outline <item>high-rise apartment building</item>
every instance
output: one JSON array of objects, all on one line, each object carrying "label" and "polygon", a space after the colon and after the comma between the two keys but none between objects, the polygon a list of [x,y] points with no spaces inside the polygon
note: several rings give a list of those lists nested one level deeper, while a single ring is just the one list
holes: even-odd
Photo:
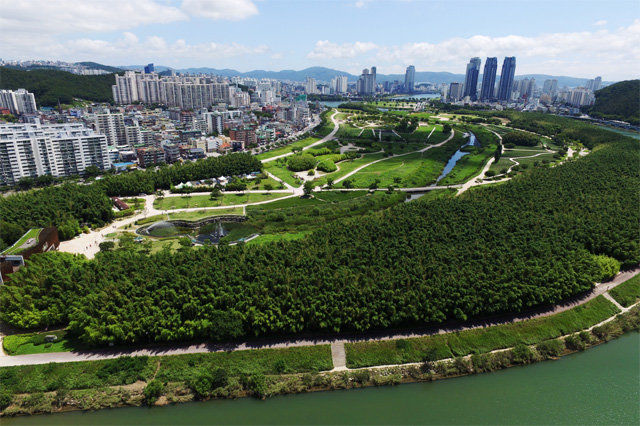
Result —
[{"label": "high-rise apartment building", "polygon": [[14,184],[23,177],[35,177],[43,175],[50,175],[58,177],[83,174],[87,167],[95,166],[102,170],[108,170],[111,165],[105,136],[97,134],[92,130],[79,123],[49,125],[31,124],[0,124],[0,185]]},{"label": "high-rise apartment building", "polygon": [[515,73],[516,63],[516,57],[505,57],[503,63],[502,70],[499,83],[498,94],[497,98],[501,101],[509,101],[511,97],[512,90]]},{"label": "high-rise apartment building", "polygon": [[155,70],[154,64],[152,63],[150,63],[144,67],[144,73],[147,74],[153,73]]},{"label": "high-rise apartment building", "polygon": [[375,95],[377,87],[376,78],[376,66],[372,67],[370,72],[369,69],[364,69],[356,84],[356,93],[363,95]]},{"label": "high-rise apartment building", "polygon": [[463,84],[461,83],[455,82],[451,82],[449,88],[449,99],[452,101],[459,101],[463,96]]},{"label": "high-rise apartment building", "polygon": [[35,98],[33,94],[24,89],[19,89],[17,90],[0,90],[0,107],[8,109],[13,114],[19,115],[20,114],[26,114],[35,113],[37,109]]},{"label": "high-rise apartment building", "polygon": [[495,84],[497,68],[497,57],[488,57],[486,60],[483,75],[480,98],[481,101],[486,102],[490,101],[494,99]]},{"label": "high-rise apartment building", "polygon": [[602,84],[602,78],[599,76],[595,78],[595,79],[587,81],[586,85],[586,89],[593,91],[596,91],[600,89]]},{"label": "high-rise apartment building", "polygon": [[405,80],[404,84],[405,92],[408,93],[413,93],[414,91],[415,79],[415,66],[411,65],[407,67],[405,74]]},{"label": "high-rise apartment building", "polygon": [[544,81],[543,86],[542,93],[547,94],[552,97],[557,93],[558,89],[558,81],[555,79],[548,79]]},{"label": "high-rise apartment building", "polygon": [[347,92],[348,85],[347,82],[347,76],[336,76],[332,81],[332,89],[333,89],[335,93],[342,94]]},{"label": "high-rise apartment building", "polygon": [[219,81],[214,77],[167,76],[161,77],[154,72],[148,73],[138,73],[127,70],[123,76],[116,75],[116,83],[112,88],[115,104],[130,104],[137,101],[145,103],[162,103],[170,107],[179,107],[183,109],[190,109],[207,108],[216,103],[221,102],[230,103],[230,89],[228,83]]},{"label": "high-rise apartment building", "polygon": [[120,146],[127,145],[127,138],[123,115],[119,113],[117,114],[105,113],[107,114],[96,114],[96,130],[97,132],[106,136],[109,146]]},{"label": "high-rise apartment building", "polygon": [[481,59],[477,57],[472,58],[467,66],[466,72],[466,76],[464,86],[464,97],[469,96],[471,101],[477,101],[477,85],[480,67],[481,63]]},{"label": "high-rise apartment building", "polygon": [[315,79],[307,76],[305,84],[305,92],[308,94],[316,94],[317,92],[317,84]]}]

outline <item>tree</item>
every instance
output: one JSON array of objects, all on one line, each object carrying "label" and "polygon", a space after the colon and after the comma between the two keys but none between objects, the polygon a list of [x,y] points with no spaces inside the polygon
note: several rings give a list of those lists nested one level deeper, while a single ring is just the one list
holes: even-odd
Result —
[{"label": "tree", "polygon": [[269,192],[269,191],[273,190],[273,185],[269,183],[266,183],[264,186],[265,191]]},{"label": "tree", "polygon": [[330,177],[328,177],[327,180],[327,186],[328,188],[332,188],[334,183],[334,178]]},{"label": "tree", "polygon": [[112,241],[105,241],[99,244],[100,251],[104,252],[113,250],[115,246],[115,243]]},{"label": "tree", "polygon": [[193,243],[189,237],[184,236],[179,239],[179,243],[181,247],[181,249],[187,249],[191,247]]},{"label": "tree", "polygon": [[353,184],[351,180],[349,179],[347,179],[343,181],[343,187],[347,189],[349,189],[353,187]]},{"label": "tree", "polygon": [[380,182],[380,180],[378,179],[376,179],[369,185],[369,189],[373,190],[377,189]]},{"label": "tree", "polygon": [[101,172],[101,170],[96,166],[92,165],[85,168],[85,176],[90,177],[94,177],[98,176]]},{"label": "tree", "polygon": [[451,132],[452,128],[450,124],[446,123],[443,125],[442,132],[446,134],[447,134]]},{"label": "tree", "polygon": [[309,196],[312,194],[314,187],[314,185],[312,181],[305,181],[303,188],[304,195],[308,197]]},{"label": "tree", "polygon": [[219,199],[222,195],[222,194],[219,188],[214,188],[214,189],[210,194],[210,198],[211,200],[215,200]]}]

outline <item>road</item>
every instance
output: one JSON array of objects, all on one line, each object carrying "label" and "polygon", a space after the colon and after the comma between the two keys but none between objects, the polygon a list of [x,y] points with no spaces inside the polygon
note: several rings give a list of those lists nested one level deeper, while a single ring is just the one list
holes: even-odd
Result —
[{"label": "road", "polygon": [[[331,116],[331,120],[334,125],[334,129],[326,136],[318,141],[311,144],[301,149],[304,150],[303,151],[314,147],[335,138],[335,135],[339,129],[339,124],[334,117],[338,114],[338,110],[334,110],[334,112]],[[289,152],[287,153],[262,160],[263,163],[270,162],[282,158],[293,155],[293,152]]]},{"label": "road", "polygon": [[421,337],[479,328],[522,321],[530,319],[544,317],[568,310],[589,301],[613,288],[632,277],[640,273],[640,265],[632,270],[621,273],[608,282],[596,284],[593,291],[581,297],[541,310],[501,318],[469,322],[457,325],[432,327],[421,330],[380,333],[368,333],[350,336],[309,338],[273,340],[258,340],[239,343],[215,344],[204,343],[200,344],[164,346],[156,346],[144,348],[106,349],[91,351],[63,352],[12,356],[8,356],[3,353],[0,357],[0,367],[11,366],[112,359],[122,356],[158,356],[216,352],[268,348],[282,348],[321,345],[332,345],[336,355],[341,358],[340,345],[349,342],[381,341],[385,340]]}]

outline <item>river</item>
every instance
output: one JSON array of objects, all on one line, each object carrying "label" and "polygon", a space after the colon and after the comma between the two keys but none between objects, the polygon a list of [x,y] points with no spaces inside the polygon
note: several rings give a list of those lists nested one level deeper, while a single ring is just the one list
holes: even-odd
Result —
[{"label": "river", "polygon": [[427,383],[408,384],[399,386],[312,393],[274,397],[263,401],[250,398],[190,403],[150,408],[122,408],[83,413],[77,412],[1,420],[3,426],[29,425],[126,424],[145,425],[204,424],[454,424],[640,424],[640,374],[640,334],[634,332],[602,345],[561,359],[489,373]]}]

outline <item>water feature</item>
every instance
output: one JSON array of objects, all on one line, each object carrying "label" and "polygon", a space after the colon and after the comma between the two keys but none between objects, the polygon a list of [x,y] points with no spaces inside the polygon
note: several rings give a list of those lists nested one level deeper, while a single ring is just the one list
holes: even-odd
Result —
[{"label": "water feature", "polygon": [[434,382],[385,387],[279,396],[262,401],[251,398],[190,403],[150,408],[126,408],[2,419],[2,426],[35,425],[118,424],[155,425],[193,424],[498,424],[640,424],[638,402],[640,395],[640,333],[630,333],[613,341],[561,359],[489,373]]},{"label": "water feature", "polygon": [[349,101],[347,100],[343,101],[319,101],[318,103],[321,105],[327,106],[329,108],[336,108],[340,105]]},{"label": "water feature", "polygon": [[160,221],[137,229],[136,232],[140,235],[148,236],[156,238],[167,238],[181,236],[188,236],[195,242],[202,244],[215,243],[228,234],[228,232],[223,224],[227,223],[242,222],[246,220],[246,216],[236,215],[225,215],[223,216],[214,216],[198,220],[199,221],[173,220]]},{"label": "water feature", "polygon": [[457,151],[453,155],[448,161],[443,170],[443,171],[436,181],[436,184],[442,179],[449,174],[459,160],[464,156],[468,154],[468,152],[463,151],[463,147],[474,146],[481,146],[473,133],[469,133],[469,141],[464,145]]}]

